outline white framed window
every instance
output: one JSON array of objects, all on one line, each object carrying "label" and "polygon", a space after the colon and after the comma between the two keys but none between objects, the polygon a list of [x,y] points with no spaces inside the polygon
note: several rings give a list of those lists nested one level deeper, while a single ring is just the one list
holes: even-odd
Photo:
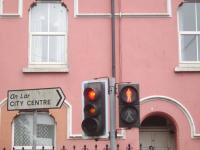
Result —
[{"label": "white framed window", "polygon": [[60,69],[65,68],[63,69],[67,70],[67,31],[68,13],[66,7],[59,1],[37,1],[37,3],[30,9],[29,16],[29,69],[32,68],[34,72],[35,71],[51,71],[53,68],[52,72],[56,71],[56,69]]},{"label": "white framed window", "polygon": [[0,0],[0,15],[4,14],[3,13],[3,0]]},{"label": "white framed window", "polygon": [[[46,112],[38,112],[37,114],[36,121],[34,120],[34,116],[33,112],[23,112],[13,120],[13,125],[12,123],[13,131],[13,148],[14,146],[16,150],[19,149],[21,150],[23,146],[26,149],[31,149],[33,148],[33,144],[35,141],[36,145],[36,149],[40,149],[44,146],[45,149],[53,149],[53,147],[55,144],[55,122],[53,118]],[[34,122],[36,122],[36,128],[34,128]]]},{"label": "white framed window", "polygon": [[186,1],[180,6],[178,14],[179,24],[179,48],[180,46],[179,58],[180,62],[179,67],[176,68],[177,71],[200,71],[200,0],[190,0]]}]

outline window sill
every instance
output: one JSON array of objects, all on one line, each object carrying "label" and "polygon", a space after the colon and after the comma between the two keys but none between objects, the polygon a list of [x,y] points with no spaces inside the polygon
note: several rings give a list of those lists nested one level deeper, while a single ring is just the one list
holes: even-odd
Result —
[{"label": "window sill", "polygon": [[23,17],[21,15],[17,13],[12,13],[14,14],[0,14],[0,18],[12,18],[19,17],[17,18]]},{"label": "window sill", "polygon": [[32,73],[30,72],[35,73],[33,72],[38,73],[40,73],[45,72],[43,73],[48,72],[46,73],[50,72],[49,73],[53,72],[58,73],[56,72],[60,73],[58,72],[62,73],[66,73],[69,72],[68,66],[66,65],[31,65],[25,68],[23,68],[23,72],[26,73]]},{"label": "window sill", "polygon": [[179,66],[175,67],[175,72],[200,72],[200,64],[179,64]]}]

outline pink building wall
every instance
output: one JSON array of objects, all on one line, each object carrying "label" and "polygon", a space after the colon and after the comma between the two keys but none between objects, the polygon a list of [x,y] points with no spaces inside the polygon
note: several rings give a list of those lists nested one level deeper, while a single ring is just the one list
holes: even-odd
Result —
[{"label": "pink building wall", "polygon": [[[178,73],[173,70],[179,64],[179,56],[177,20],[177,10],[181,0],[172,0],[172,16],[162,16],[144,17],[140,16],[134,17],[117,17],[116,22],[116,50],[117,82],[131,82],[140,84],[140,96],[144,103],[141,103],[141,121],[147,116],[152,113],[163,113],[172,118],[176,127],[176,140],[177,150],[200,150],[200,118],[199,120],[200,109],[198,109],[199,100],[199,90],[198,85],[200,85],[199,72],[186,72]],[[0,77],[0,82],[1,86],[0,93],[0,149],[7,147],[11,148],[12,144],[12,121],[17,112],[11,112],[7,111],[6,100],[8,90],[15,89],[26,89],[56,87],[61,87],[66,95],[66,100],[72,107],[72,134],[81,134],[82,131],[80,126],[82,120],[81,115],[81,82],[87,80],[99,77],[111,76],[111,22],[110,17],[105,17],[91,16],[87,17],[81,16],[75,16],[74,11],[75,1],[69,0],[62,0],[66,5],[69,11],[68,28],[68,56],[69,72],[57,73],[25,73],[21,70],[28,66],[28,55],[29,31],[28,27],[29,18],[28,11],[34,0],[23,0],[23,13],[22,17],[15,16],[7,17],[1,15],[0,20],[0,68],[1,72]],[[67,111],[68,107],[65,103],[60,110],[49,110],[57,123],[56,142],[56,146],[77,144],[80,147],[87,143],[94,145],[95,141],[85,141],[78,137],[78,140],[68,139],[70,135],[67,135],[69,118]],[[118,0],[116,3],[116,12],[129,12],[138,13],[139,11],[143,13],[150,12],[161,13],[166,12],[166,1],[162,0],[152,0],[148,2],[136,0]],[[110,2],[106,0],[79,0],[79,13],[110,13]],[[132,144],[134,148],[139,149],[139,129],[132,129],[126,132],[126,140],[117,140],[121,145]],[[16,2],[11,5],[9,0],[5,6],[5,13],[16,12]],[[101,141],[101,148],[110,141]],[[145,101],[150,96],[152,96],[153,101]],[[162,97],[167,100],[162,102]],[[197,135],[194,139],[192,135]]]}]

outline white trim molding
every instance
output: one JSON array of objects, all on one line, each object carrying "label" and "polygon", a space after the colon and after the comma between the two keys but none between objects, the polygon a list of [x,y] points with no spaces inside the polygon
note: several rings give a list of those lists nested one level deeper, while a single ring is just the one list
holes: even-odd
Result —
[{"label": "white trim molding", "polygon": [[4,13],[3,11],[4,1],[2,0],[0,0],[0,19],[1,17],[5,18],[20,17],[21,19],[23,12],[23,0],[18,0],[18,9],[16,13]]},{"label": "white trim molding", "polygon": [[[200,63],[198,62],[180,62],[178,66],[176,67],[175,68],[175,72],[199,72],[200,70]],[[180,54],[180,49],[179,52]]]},{"label": "white trim molding", "polygon": [[191,138],[200,138],[200,133],[197,133],[196,131],[196,127],[193,119],[190,113],[186,107],[177,100],[173,98],[165,96],[158,95],[155,95],[147,97],[141,99],[140,102],[142,104],[153,101],[164,101],[170,103],[174,105],[182,112],[183,112],[183,113],[187,119],[189,123],[191,131]]},{"label": "white trim molding", "polygon": [[190,67],[188,64],[188,67],[182,67],[180,63],[179,66],[175,67],[175,72],[200,72],[200,67],[194,67],[191,65]]},{"label": "white trim molding", "polygon": [[7,100],[7,98],[6,98],[2,100],[0,100],[0,130],[1,128],[1,110],[3,105],[3,103],[4,105]]},{"label": "white trim molding", "polygon": [[[171,0],[166,0],[166,12],[148,12],[142,13],[138,12],[134,13],[129,13],[123,12],[115,13],[116,16],[123,17],[171,17],[172,15],[172,4]],[[79,0],[74,0],[74,17],[96,17],[94,16],[99,17],[111,17],[111,13],[97,13],[95,12],[91,13],[83,12],[79,12]]]},{"label": "white trim molding", "polygon": [[[73,133],[72,126],[73,128],[72,116],[73,118],[72,111],[72,105],[66,100],[65,99],[63,106],[64,106],[68,109],[65,110],[67,110],[66,114],[67,112],[67,128],[66,126],[67,130],[67,139],[78,139],[76,140],[84,139],[83,135],[81,133],[79,134],[73,134],[72,131]],[[125,139],[126,133],[125,129],[120,130],[117,134],[117,137],[121,139]],[[0,101],[0,129],[1,127],[1,109],[7,101],[7,98],[6,98]],[[106,137],[105,139],[107,139]]]},{"label": "white trim molding", "polygon": [[67,64],[60,64],[62,65],[58,64],[59,65],[51,64],[47,65],[47,64],[42,65],[41,63],[41,65],[35,64],[37,65],[29,64],[28,66],[23,68],[22,71],[24,73],[29,73],[34,72],[32,73],[36,72],[34,73],[41,72],[60,72],[67,73],[69,72],[69,68]]},{"label": "white trim molding", "polygon": [[82,138],[82,134],[73,134],[72,131],[72,107],[70,103],[66,100],[65,99],[64,104],[67,108],[67,138],[70,139],[81,139]]}]

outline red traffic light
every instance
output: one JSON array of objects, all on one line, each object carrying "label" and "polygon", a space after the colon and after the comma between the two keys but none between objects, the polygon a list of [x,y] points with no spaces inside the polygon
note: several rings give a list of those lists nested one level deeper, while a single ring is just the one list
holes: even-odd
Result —
[{"label": "red traffic light", "polygon": [[123,101],[124,102],[128,104],[130,104],[134,102],[137,97],[137,93],[135,89],[133,87],[129,86],[125,86],[121,91],[119,96],[120,96]]},{"label": "red traffic light", "polygon": [[96,90],[92,88],[86,88],[84,92],[84,95],[87,100],[91,101],[95,101],[97,99],[97,95],[98,95]]}]

